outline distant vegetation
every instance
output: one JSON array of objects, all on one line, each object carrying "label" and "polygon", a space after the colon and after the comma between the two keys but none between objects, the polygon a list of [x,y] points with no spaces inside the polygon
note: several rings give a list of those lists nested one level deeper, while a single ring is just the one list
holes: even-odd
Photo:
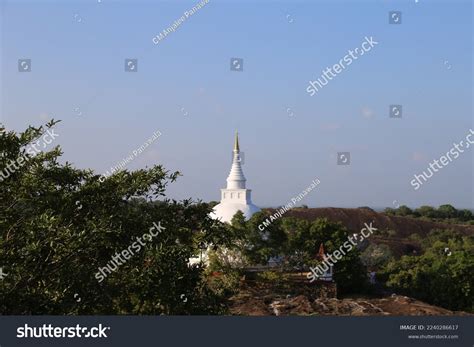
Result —
[{"label": "distant vegetation", "polygon": [[430,206],[422,206],[413,210],[408,207],[403,205],[396,209],[390,208],[385,208],[384,213],[391,215],[428,219],[428,220],[462,224],[469,224],[474,225],[474,215],[469,209],[463,209],[459,210],[448,204],[439,206],[438,208]]},{"label": "distant vegetation", "polygon": [[422,256],[404,256],[397,260],[393,259],[383,268],[378,277],[390,288],[400,293],[417,298],[426,302],[453,310],[464,310],[474,313],[474,236],[464,236],[451,230],[434,230],[425,238],[419,238],[423,251]]}]

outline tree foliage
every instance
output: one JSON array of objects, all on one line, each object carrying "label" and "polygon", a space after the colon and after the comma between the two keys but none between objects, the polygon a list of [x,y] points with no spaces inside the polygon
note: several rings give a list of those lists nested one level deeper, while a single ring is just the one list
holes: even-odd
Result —
[{"label": "tree foliage", "polygon": [[[244,220],[243,215],[236,214],[229,228],[233,230],[233,234],[236,238],[241,237],[241,241],[236,243],[233,247],[238,248],[250,263],[265,264],[273,257],[277,257],[283,260],[281,265],[283,269],[291,271],[307,269],[318,264],[316,256],[322,242],[328,255],[340,248],[348,239],[349,232],[339,223],[334,223],[324,219],[318,219],[312,222],[302,219],[289,217],[276,219],[266,226],[262,223],[269,217],[266,211],[262,211],[253,215],[248,221]],[[360,251],[355,247],[334,265],[334,278],[337,282],[340,292],[360,292],[366,289],[367,280],[366,269],[359,259]]]},{"label": "tree foliage", "polygon": [[432,220],[449,221],[454,222],[452,223],[474,222],[474,216],[472,212],[467,209],[463,209],[459,210],[449,204],[441,205],[437,208],[430,206],[425,205],[413,210],[406,206],[402,205],[395,209],[391,208],[387,208],[383,211],[387,214],[392,215],[412,217],[416,218],[421,217]]},{"label": "tree foliage", "polygon": [[404,256],[400,259],[389,262],[380,274],[382,279],[386,280],[387,285],[393,289],[433,304],[445,307],[452,310],[463,310],[474,312],[474,264],[474,236],[463,236],[450,230],[434,230],[423,241],[422,245],[424,252],[422,256]]},{"label": "tree foliage", "polygon": [[384,244],[378,244],[372,243],[362,252],[361,257],[362,263],[370,269],[377,269],[382,266],[389,262],[393,257],[390,247]]},{"label": "tree foliage", "polygon": [[[160,166],[134,172],[120,171],[101,182],[99,175],[90,170],[75,169],[70,163],[60,164],[60,147],[32,156],[26,148],[58,123],[53,121],[44,127],[31,127],[19,134],[0,128],[0,171],[24,157],[23,164],[0,183],[0,266],[7,275],[0,283],[0,314],[205,314],[222,312],[222,304],[219,297],[208,286],[201,267],[188,265],[188,259],[199,253],[198,243],[204,241],[217,247],[224,242],[222,225],[207,216],[211,209],[207,204],[186,200],[179,202],[167,199],[165,195],[166,187],[178,178],[179,172],[169,172]],[[113,255],[126,249],[138,238],[148,232],[155,222],[166,228],[103,281],[99,282],[95,275],[100,267],[105,267]]]}]

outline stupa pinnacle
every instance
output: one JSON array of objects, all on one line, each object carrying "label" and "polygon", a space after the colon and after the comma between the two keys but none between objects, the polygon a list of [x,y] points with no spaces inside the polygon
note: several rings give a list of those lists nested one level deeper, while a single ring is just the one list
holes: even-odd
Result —
[{"label": "stupa pinnacle", "polygon": [[251,190],[246,188],[246,180],[241,165],[240,148],[238,134],[236,131],[234,143],[232,166],[227,181],[227,186],[225,189],[221,189],[221,202],[215,206],[211,216],[212,218],[219,219],[224,222],[229,222],[238,210],[242,211],[246,219],[249,219],[252,215],[261,210],[251,202]]}]

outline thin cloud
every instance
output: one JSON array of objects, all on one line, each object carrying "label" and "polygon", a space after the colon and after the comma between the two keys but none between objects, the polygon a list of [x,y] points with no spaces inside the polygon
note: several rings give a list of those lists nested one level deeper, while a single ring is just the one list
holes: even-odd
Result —
[{"label": "thin cloud", "polygon": [[366,106],[362,108],[361,111],[362,116],[367,119],[372,119],[374,117],[374,113],[373,110]]}]

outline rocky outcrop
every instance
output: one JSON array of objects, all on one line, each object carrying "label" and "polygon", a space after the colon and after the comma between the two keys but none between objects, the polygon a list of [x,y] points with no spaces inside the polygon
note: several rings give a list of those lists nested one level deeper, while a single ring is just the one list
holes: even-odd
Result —
[{"label": "rocky outcrop", "polygon": [[458,315],[469,315],[468,313],[456,311],[452,311],[442,308],[430,305],[414,299],[398,295],[394,295],[383,298],[346,298],[342,299],[330,298],[321,298],[313,299],[304,295],[299,295],[294,297],[276,298],[271,299],[267,296],[260,297],[247,293],[246,299],[241,292],[239,295],[232,298],[231,313],[235,315],[264,316],[312,315],[325,316],[384,316],[397,315],[401,316]]}]

